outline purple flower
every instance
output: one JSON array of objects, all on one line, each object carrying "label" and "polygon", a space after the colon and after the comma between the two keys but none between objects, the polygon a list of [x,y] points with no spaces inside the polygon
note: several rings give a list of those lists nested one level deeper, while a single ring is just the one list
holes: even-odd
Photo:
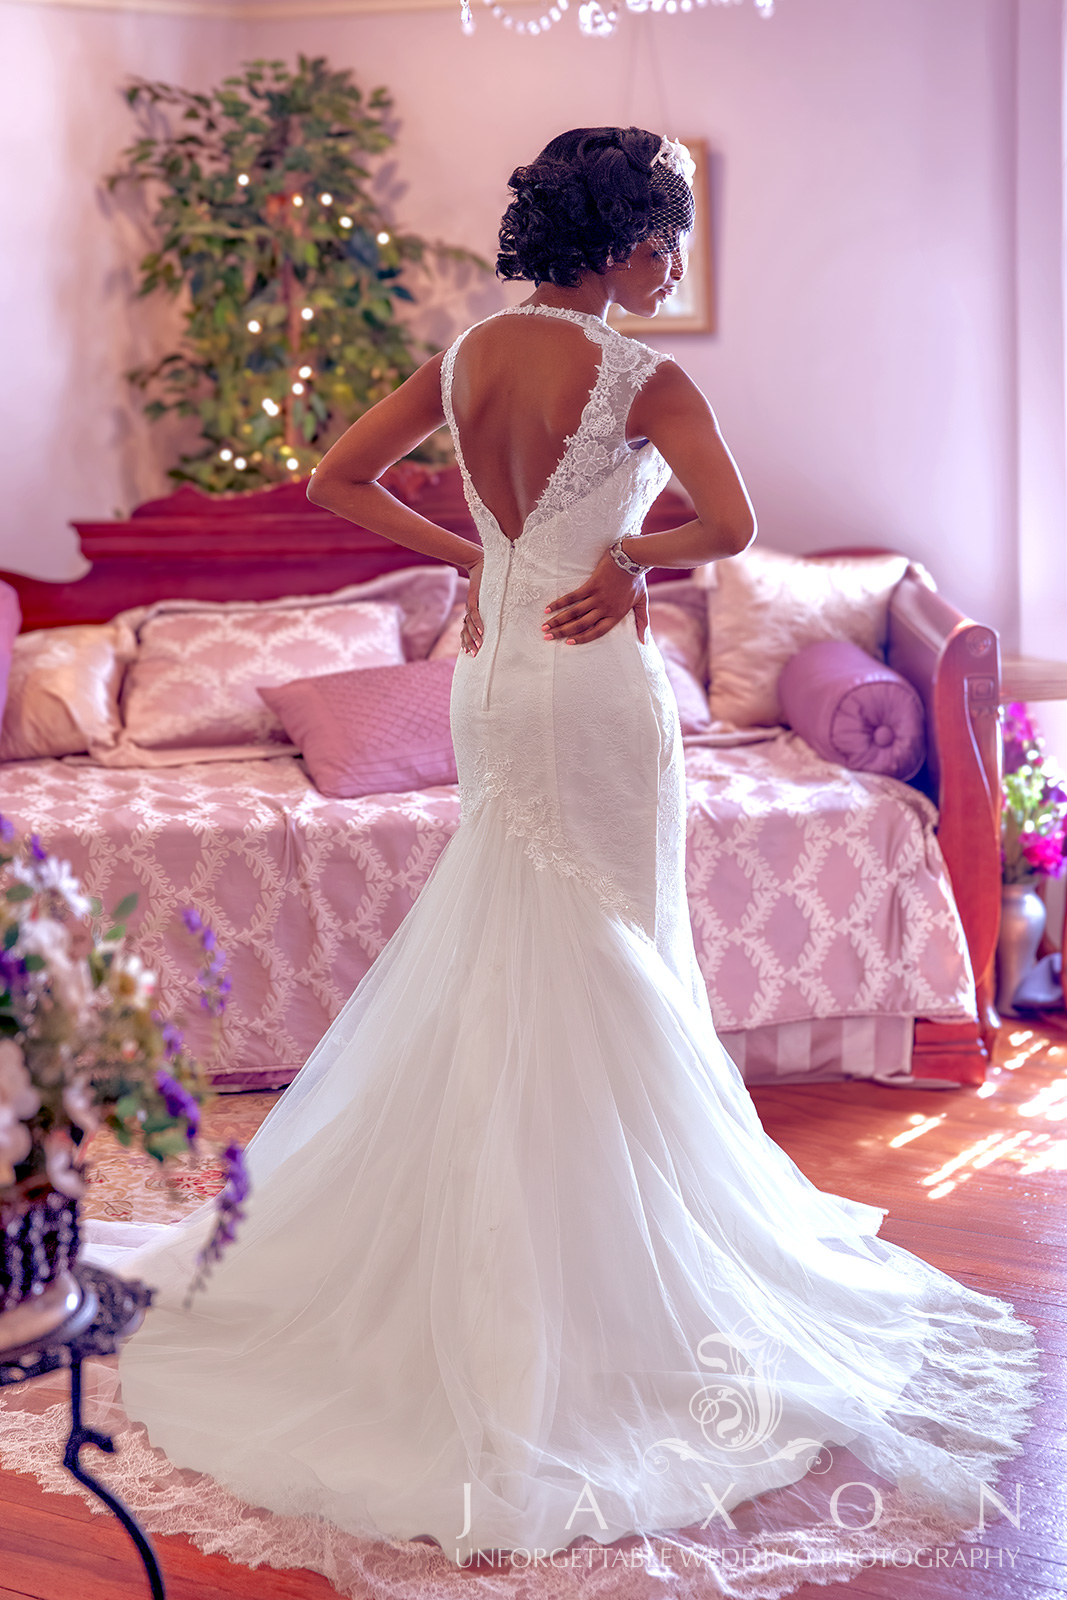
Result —
[{"label": "purple flower", "polygon": [[10,951],[0,950],[0,991],[19,991],[27,987],[27,976],[23,959],[14,955]]},{"label": "purple flower", "polygon": [[200,1120],[200,1107],[193,1095],[164,1070],[160,1069],[156,1074],[155,1083],[165,1103],[168,1114],[174,1117],[184,1117],[187,1123],[187,1137],[190,1144],[194,1143],[199,1130]]},{"label": "purple flower", "polygon": [[197,1259],[196,1271],[185,1301],[187,1306],[196,1290],[204,1285],[211,1266],[220,1259],[226,1247],[233,1243],[237,1234],[237,1225],[245,1219],[244,1204],[250,1192],[251,1186],[242,1148],[235,1143],[230,1143],[222,1153],[225,1182],[216,1199],[216,1221],[214,1230]]},{"label": "purple flower", "polygon": [[182,919],[188,931],[195,934],[200,933],[203,928],[203,923],[199,914],[195,909],[188,907],[182,910]]},{"label": "purple flower", "polygon": [[48,860],[48,853],[42,845],[38,834],[34,833],[30,836],[31,853],[37,862],[43,862]]},{"label": "purple flower", "polygon": [[15,836],[16,831],[13,823],[7,818],[0,814],[0,841],[7,843],[12,841]]},{"label": "purple flower", "polygon": [[166,1021],[161,1024],[160,1030],[164,1045],[165,1055],[168,1060],[174,1059],[182,1050],[184,1042],[182,1031],[172,1022]]}]

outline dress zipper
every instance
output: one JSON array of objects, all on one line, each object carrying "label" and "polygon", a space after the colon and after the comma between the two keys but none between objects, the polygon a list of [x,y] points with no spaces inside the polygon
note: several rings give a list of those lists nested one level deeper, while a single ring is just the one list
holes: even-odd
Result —
[{"label": "dress zipper", "polygon": [[490,680],[495,667],[495,662],[504,620],[504,613],[515,541],[507,540],[508,550],[503,584],[501,591],[495,635],[489,662],[485,673],[483,697],[483,710],[488,709],[490,692]]}]

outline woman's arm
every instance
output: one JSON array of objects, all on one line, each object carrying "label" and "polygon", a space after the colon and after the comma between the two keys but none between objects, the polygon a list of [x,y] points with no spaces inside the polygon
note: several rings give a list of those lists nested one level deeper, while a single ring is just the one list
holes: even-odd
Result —
[{"label": "woman's arm", "polygon": [[[687,568],[740,553],[751,543],[756,531],[755,516],[744,484],[721,435],[711,407],[695,383],[673,362],[662,362],[640,390],[630,409],[627,432],[631,437],[651,439],[692,499],[697,518],[675,529],[656,534],[622,539],[621,550],[641,565]],[[609,631],[630,609],[635,612],[639,636],[644,639],[647,620],[647,593],[643,575],[631,575],[621,570],[607,553],[584,585],[552,602],[542,627],[545,638],[573,644],[591,642]]]},{"label": "woman's arm", "polygon": [[326,453],[307,485],[307,499],[403,546],[468,571],[484,558],[480,545],[441,528],[403,504],[375,481],[386,469],[407,454],[444,423],[440,389],[441,353],[423,364],[408,380],[358,419]]},{"label": "woman's arm", "polygon": [[673,470],[692,501],[697,518],[671,531],[623,540],[622,550],[641,565],[689,568],[744,551],[756,534],[756,518],[744,484],[721,434],[711,406],[693,380],[671,360],[661,363],[636,396],[629,415],[628,434],[634,438],[649,438]]}]

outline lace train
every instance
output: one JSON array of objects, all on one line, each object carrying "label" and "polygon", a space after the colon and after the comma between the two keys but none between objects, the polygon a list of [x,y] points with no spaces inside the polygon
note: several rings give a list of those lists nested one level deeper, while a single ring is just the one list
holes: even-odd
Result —
[{"label": "lace train", "polygon": [[[806,1583],[845,1582],[869,1567],[923,1565],[924,1554],[978,1538],[979,1514],[953,1516],[901,1487],[882,1486],[880,1514],[873,1528],[848,1525],[870,1516],[872,1473],[846,1450],[836,1451],[827,1469],[730,1512],[734,1528],[725,1540],[715,1529],[629,1537],[607,1547],[584,1535],[563,1551],[513,1551],[469,1559],[461,1566],[436,1544],[417,1540],[361,1539],[316,1516],[281,1516],[250,1506],[204,1475],[174,1467],[123,1414],[113,1365],[97,1364],[88,1373],[86,1418],[115,1434],[117,1456],[93,1461],[93,1471],[128,1504],[151,1534],[187,1534],[198,1548],[252,1568],[307,1569],[324,1575],[341,1595],[365,1600],[551,1600],[780,1600]],[[952,1458],[970,1479],[1017,1455],[1031,1420],[1039,1352],[1031,1330],[1005,1302],[976,1295],[988,1312],[976,1344],[944,1333],[899,1401],[898,1421],[937,1413],[952,1421],[938,1433],[952,1433]],[[0,1401],[0,1459],[5,1470],[32,1473],[47,1492],[79,1494],[96,1513],[105,1509],[73,1481],[61,1465],[70,1412],[62,1402],[40,1412],[23,1409],[17,1394]],[[828,1512],[835,1486],[867,1484],[860,1506],[841,1497],[836,1521]],[[998,1520],[998,1498],[990,1496],[984,1507],[985,1524]],[[66,1383],[63,1374],[38,1384],[36,1391]]]}]

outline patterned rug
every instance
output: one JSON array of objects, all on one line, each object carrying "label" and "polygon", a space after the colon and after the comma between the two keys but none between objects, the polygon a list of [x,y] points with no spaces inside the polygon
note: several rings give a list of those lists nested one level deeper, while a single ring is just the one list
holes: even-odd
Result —
[{"label": "patterned rug", "polygon": [[198,1162],[174,1167],[166,1172],[147,1155],[123,1148],[106,1129],[96,1134],[86,1148],[91,1180],[80,1208],[83,1216],[106,1220],[162,1223],[175,1221],[219,1191],[223,1182],[220,1162],[214,1157],[214,1150],[233,1140],[245,1146],[280,1096],[278,1092],[221,1094],[205,1108],[203,1119],[203,1152]]}]

